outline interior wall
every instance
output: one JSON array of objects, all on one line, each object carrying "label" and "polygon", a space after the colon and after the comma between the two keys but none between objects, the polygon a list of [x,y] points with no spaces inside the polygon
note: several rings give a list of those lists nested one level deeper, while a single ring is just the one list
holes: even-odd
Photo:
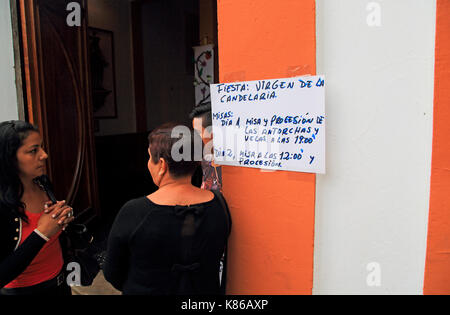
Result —
[{"label": "interior wall", "polygon": [[[433,88],[435,37],[435,0],[362,1],[358,0],[317,0],[317,72],[326,76],[327,148],[327,174],[317,176],[314,281],[314,294],[422,294],[423,284],[429,202],[433,109]],[[376,14],[375,19],[370,19],[370,14]]]},{"label": "interior wall", "polygon": [[14,57],[12,35],[12,30],[10,6],[9,1],[0,1],[0,42],[2,43],[0,46],[0,94],[2,99],[0,103],[0,121],[18,119],[17,94],[15,80],[14,61]]},{"label": "interior wall", "polygon": [[195,105],[194,92],[194,64],[189,55],[193,55],[192,46],[198,45],[198,17],[199,13],[198,1],[190,0],[183,1],[169,0],[156,0],[143,3],[142,8],[142,29],[144,56],[146,103],[147,109],[147,128],[150,130],[163,123],[174,121],[190,124],[189,114]]},{"label": "interior wall", "polygon": [[88,12],[89,16],[88,21],[88,26],[112,31],[114,35],[115,72],[116,88],[117,118],[109,119],[99,119],[99,131],[95,133],[96,136],[113,135],[136,132],[136,115],[135,110],[133,82],[131,20],[130,4],[128,0],[88,0]]}]

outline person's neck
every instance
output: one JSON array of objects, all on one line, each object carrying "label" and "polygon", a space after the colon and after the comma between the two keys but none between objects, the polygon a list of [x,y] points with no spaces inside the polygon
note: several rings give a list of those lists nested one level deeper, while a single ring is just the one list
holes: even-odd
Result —
[{"label": "person's neck", "polygon": [[24,197],[28,196],[33,195],[41,191],[39,187],[33,182],[33,179],[20,177],[24,188],[23,195]]},{"label": "person's neck", "polygon": [[185,178],[176,180],[171,180],[164,182],[162,182],[159,187],[159,190],[174,189],[185,188],[190,187],[192,186],[190,178]]}]

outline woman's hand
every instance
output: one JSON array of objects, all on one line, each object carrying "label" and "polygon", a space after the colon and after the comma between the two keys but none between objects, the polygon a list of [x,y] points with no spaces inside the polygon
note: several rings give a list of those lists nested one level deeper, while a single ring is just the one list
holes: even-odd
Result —
[{"label": "woman's hand", "polygon": [[53,205],[52,206],[50,201],[45,204],[45,209],[38,222],[37,229],[43,234],[47,237],[50,238],[60,231],[60,230],[65,228],[68,224],[74,220],[73,213],[73,209],[69,206],[65,204],[65,201],[60,201]]}]

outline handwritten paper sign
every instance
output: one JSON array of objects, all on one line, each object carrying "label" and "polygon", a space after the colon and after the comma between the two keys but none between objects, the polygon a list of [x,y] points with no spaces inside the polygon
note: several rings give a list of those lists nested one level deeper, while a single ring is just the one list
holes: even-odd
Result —
[{"label": "handwritten paper sign", "polygon": [[249,167],[274,170],[282,170],[315,173],[325,173],[325,76],[305,76],[292,78],[214,84],[210,86],[211,90],[214,157],[216,164]]}]

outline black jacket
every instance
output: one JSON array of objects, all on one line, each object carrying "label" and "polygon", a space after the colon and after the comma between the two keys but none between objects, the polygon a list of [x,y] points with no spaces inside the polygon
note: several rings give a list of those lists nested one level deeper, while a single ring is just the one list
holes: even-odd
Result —
[{"label": "black jacket", "polygon": [[33,231],[26,240],[19,246],[23,221],[19,216],[15,215],[10,211],[5,211],[4,209],[0,209],[0,288],[2,288],[16,278],[26,269],[42,248],[46,242],[43,238]]}]

